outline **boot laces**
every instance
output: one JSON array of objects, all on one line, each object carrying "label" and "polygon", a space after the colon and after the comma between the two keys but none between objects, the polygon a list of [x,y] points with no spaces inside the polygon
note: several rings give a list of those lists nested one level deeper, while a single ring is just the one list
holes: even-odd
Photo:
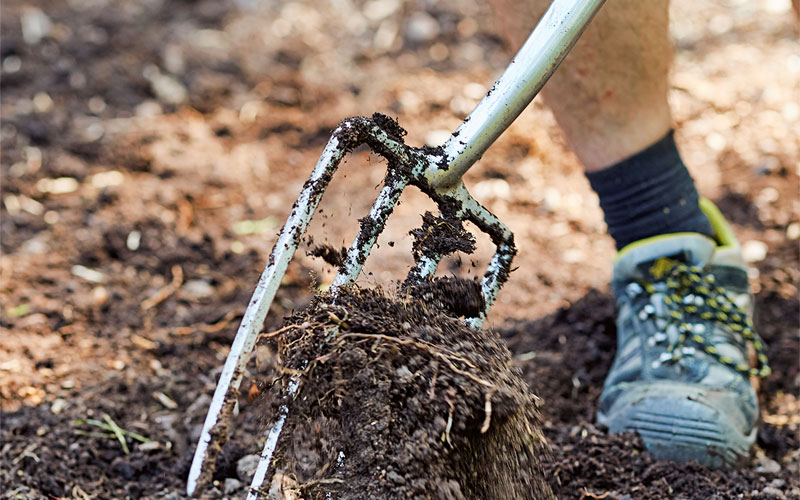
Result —
[{"label": "boot laces", "polygon": [[[660,258],[655,261],[648,271],[651,279],[631,282],[626,288],[626,293],[632,297],[640,295],[648,298],[657,293],[663,293],[663,302],[665,306],[665,314],[658,314],[650,301],[640,309],[638,315],[641,320],[654,319],[658,330],[650,340],[651,344],[669,342],[665,350],[653,366],[677,361],[685,356],[693,356],[699,349],[720,363],[738,372],[749,376],[766,377],[771,373],[762,339],[755,331],[750,317],[734,301],[727,290],[715,284],[714,275],[696,266],[690,266],[674,259]],[[730,331],[744,339],[755,351],[756,367],[740,363],[720,353],[712,339],[713,329],[705,325],[710,322],[725,325]],[[665,332],[677,328],[677,340],[671,340]]]}]

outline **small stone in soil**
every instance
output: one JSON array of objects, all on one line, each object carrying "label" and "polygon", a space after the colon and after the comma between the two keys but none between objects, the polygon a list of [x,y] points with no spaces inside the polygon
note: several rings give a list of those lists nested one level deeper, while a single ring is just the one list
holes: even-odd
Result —
[{"label": "small stone in soil", "polygon": [[242,485],[242,482],[236,479],[232,478],[226,478],[224,484],[223,490],[225,494],[230,494],[234,493],[240,489]]},{"label": "small stone in soil", "polygon": [[251,454],[243,457],[236,463],[236,472],[238,477],[241,481],[248,482],[252,477],[256,469],[258,463],[260,459],[259,455]]}]

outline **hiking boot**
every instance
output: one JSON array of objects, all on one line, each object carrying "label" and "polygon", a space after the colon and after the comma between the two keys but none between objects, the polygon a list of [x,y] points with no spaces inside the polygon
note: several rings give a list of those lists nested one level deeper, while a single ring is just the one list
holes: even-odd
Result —
[{"label": "hiking boot", "polygon": [[600,399],[597,420],[613,433],[635,430],[641,436],[649,453],[655,458],[682,462],[693,461],[715,468],[735,465],[747,458],[756,435],[758,402],[749,377],[769,375],[764,343],[752,328],[752,297],[749,291],[747,269],[739,244],[721,213],[710,201],[703,199],[699,204],[713,226],[715,239],[696,233],[678,233],[656,236],[630,244],[620,251],[614,263],[613,285],[618,307],[617,330],[618,348]]}]

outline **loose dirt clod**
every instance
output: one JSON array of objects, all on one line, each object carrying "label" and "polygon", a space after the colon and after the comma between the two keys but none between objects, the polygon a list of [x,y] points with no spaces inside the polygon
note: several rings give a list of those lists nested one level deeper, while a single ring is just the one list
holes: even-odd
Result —
[{"label": "loose dirt clod", "polygon": [[321,258],[330,265],[336,267],[341,267],[344,263],[347,253],[347,248],[343,247],[338,250],[332,246],[327,244],[322,244],[314,247],[306,254],[308,255]]},{"label": "loose dirt clod", "polygon": [[451,277],[441,277],[439,278],[418,280],[409,286],[409,292],[415,297],[427,303],[435,302],[436,306],[453,315],[467,317],[477,317],[485,306],[485,300],[481,290],[480,284],[475,281]]},{"label": "loose dirt clod", "polygon": [[414,239],[413,253],[416,260],[421,256],[447,255],[459,251],[470,255],[475,249],[475,237],[463,228],[463,221],[449,214],[436,216],[427,211],[423,216],[423,225],[419,228],[409,231]]},{"label": "loose dirt clod", "polygon": [[529,392],[516,369],[512,369],[510,353],[493,331],[469,329],[434,302],[414,298],[392,299],[381,291],[350,289],[339,292],[334,303],[330,296],[317,296],[307,310],[289,317],[277,342],[284,373],[306,372],[298,395],[290,404],[288,440],[280,447],[277,468],[298,477],[304,498],[324,498],[327,492],[337,499],[375,498],[380,499],[528,499],[553,498],[543,476],[541,460],[549,452],[540,429],[538,398]]}]

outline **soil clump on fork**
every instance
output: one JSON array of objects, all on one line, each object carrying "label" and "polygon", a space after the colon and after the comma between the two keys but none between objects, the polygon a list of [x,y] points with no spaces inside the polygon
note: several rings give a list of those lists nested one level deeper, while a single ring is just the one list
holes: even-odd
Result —
[{"label": "soil clump on fork", "polygon": [[313,247],[307,254],[308,255],[321,258],[330,265],[336,267],[341,267],[344,263],[347,252],[347,247],[342,247],[341,249],[337,249],[330,245],[326,244],[322,244]]},{"label": "soil clump on fork", "polygon": [[290,404],[289,415],[275,468],[297,478],[303,498],[356,498],[465,499],[469,498],[526,499],[553,498],[543,476],[542,459],[549,453],[541,431],[538,402],[511,364],[511,355],[496,332],[468,328],[446,302],[430,298],[442,295],[431,291],[438,287],[460,291],[461,296],[481,294],[473,281],[456,288],[451,280],[436,280],[423,287],[407,288],[403,297],[393,298],[381,290],[350,289],[339,292],[335,304],[330,296],[317,296],[306,310],[288,317],[283,328],[267,336],[277,340],[284,384],[291,373],[304,372],[298,395]]}]

